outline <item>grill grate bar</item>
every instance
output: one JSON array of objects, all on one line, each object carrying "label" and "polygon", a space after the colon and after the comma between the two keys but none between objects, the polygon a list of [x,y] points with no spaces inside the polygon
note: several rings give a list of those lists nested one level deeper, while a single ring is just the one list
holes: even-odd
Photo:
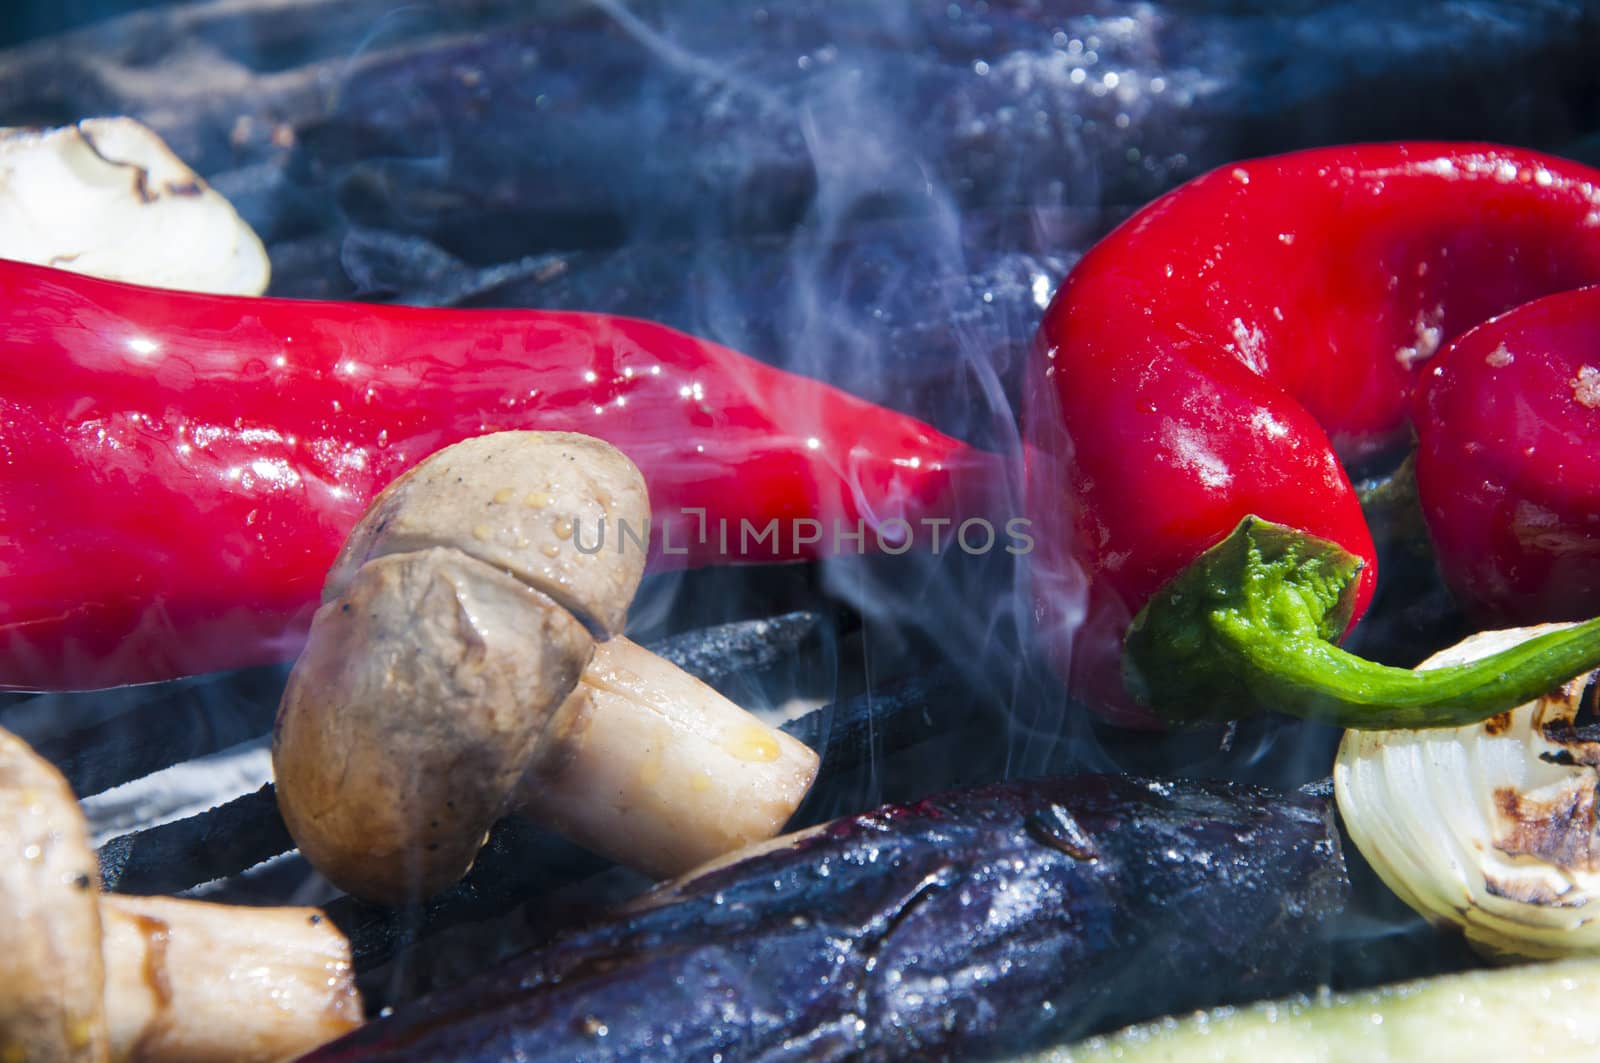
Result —
[{"label": "grill grate bar", "polygon": [[[149,687],[149,696],[140,698],[125,712],[82,729],[35,744],[36,751],[60,769],[80,799],[144,777],[154,772],[258,738],[270,731],[286,675],[283,666],[269,666]],[[87,700],[105,696],[103,692],[42,695],[61,702]]]},{"label": "grill grate bar", "polygon": [[714,687],[736,675],[762,672],[789,658],[822,629],[824,617],[812,611],[795,611],[767,618],[719,624],[647,642],[646,648]]},{"label": "grill grate bar", "polygon": [[278,811],[273,787],[269,784],[256,791],[186,819],[122,835],[106,843],[98,851],[103,889],[139,894],[175,893],[203,882],[231,876],[292,849],[294,844]]}]

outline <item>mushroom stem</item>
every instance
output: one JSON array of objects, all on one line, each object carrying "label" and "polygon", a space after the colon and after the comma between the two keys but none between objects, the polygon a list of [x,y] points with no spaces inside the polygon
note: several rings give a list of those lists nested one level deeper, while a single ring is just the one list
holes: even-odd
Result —
[{"label": "mushroom stem", "polygon": [[0,912],[0,1060],[27,1060],[31,1063],[102,1062],[107,1058],[98,907],[96,903],[97,868],[85,821],[62,773],[9,731],[0,730]]},{"label": "mushroom stem", "polygon": [[362,1022],[348,942],[313,908],[242,908],[173,899],[100,894],[85,819],[63,775],[22,741],[0,728],[0,909],[7,915],[0,923],[0,1060],[142,1063],[267,1063],[300,1055]]},{"label": "mushroom stem", "polygon": [[588,849],[661,878],[678,875],[712,858],[779,833],[806,792],[818,769],[817,753],[789,735],[766,724],[696,678],[627,639],[618,637],[599,644],[577,687],[552,717],[514,800],[517,810],[550,826]]},{"label": "mushroom stem", "polygon": [[111,1059],[117,1063],[222,1063],[226,1061],[270,1061],[293,1058],[346,1032],[362,1022],[362,1008],[354,984],[348,941],[313,908],[242,908],[172,898],[105,895],[99,899],[106,978],[105,1003]]}]

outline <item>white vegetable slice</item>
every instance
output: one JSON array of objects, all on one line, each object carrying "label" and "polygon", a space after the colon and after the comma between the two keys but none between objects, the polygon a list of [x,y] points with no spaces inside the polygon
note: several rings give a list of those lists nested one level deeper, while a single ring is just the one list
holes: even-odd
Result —
[{"label": "white vegetable slice", "polygon": [[93,118],[72,126],[49,130],[0,128],[0,256],[131,283],[212,293],[258,295],[267,288],[270,266],[261,240],[228,203],[170,150],[155,132],[130,118]]},{"label": "white vegetable slice", "polygon": [[[1395,893],[1432,922],[1459,926],[1476,949],[1493,959],[1600,955],[1600,841],[1597,837],[1596,794],[1600,779],[1600,740],[1576,723],[1589,677],[1585,674],[1544,697],[1471,727],[1417,731],[1348,731],[1343,739],[1333,772],[1337,798],[1346,827],[1365,858]],[[1478,634],[1422,663],[1422,669],[1477,659],[1561,625],[1544,626]]]}]

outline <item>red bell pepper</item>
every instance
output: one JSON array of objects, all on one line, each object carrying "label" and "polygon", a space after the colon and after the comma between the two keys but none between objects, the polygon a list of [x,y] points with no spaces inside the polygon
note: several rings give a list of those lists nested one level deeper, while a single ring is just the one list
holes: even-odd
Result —
[{"label": "red bell pepper", "polygon": [[1417,401],[1417,488],[1441,570],[1458,599],[1485,622],[1508,624],[1577,619],[1600,612],[1600,288],[1586,288],[1539,299],[1469,331],[1448,348],[1424,374]]},{"label": "red bell pepper", "polygon": [[1142,209],[1087,254],[1058,292],[1041,326],[1028,414],[1028,497],[1034,525],[1071,532],[1041,538],[1035,557],[1037,615],[1054,663],[1081,697],[1125,722],[1227,717],[1265,706],[1357,726],[1425,726],[1481,719],[1592,665],[1600,655],[1600,631],[1593,624],[1468,669],[1424,674],[1378,667],[1333,646],[1361,617],[1376,581],[1376,552],[1342,461],[1368,458],[1404,440],[1417,368],[1463,328],[1538,296],[1600,280],[1600,172],[1529,151],[1474,144],[1396,144],[1321,149],[1225,167],[1189,183]]},{"label": "red bell pepper", "polygon": [[[997,474],[996,460],[909,418],[682,333],[643,321],[574,313],[453,311],[208,296],[146,289],[0,261],[0,455],[0,687],[93,687],[282,659],[296,653],[335,550],[374,494],[403,470],[444,445],[487,431],[530,427],[591,433],[617,444],[646,474],[656,515],[651,535],[657,564],[784,560],[876,545],[875,527],[901,539],[906,529],[886,521],[943,516],[969,480],[981,488]],[[764,540],[742,539],[743,521]]]}]

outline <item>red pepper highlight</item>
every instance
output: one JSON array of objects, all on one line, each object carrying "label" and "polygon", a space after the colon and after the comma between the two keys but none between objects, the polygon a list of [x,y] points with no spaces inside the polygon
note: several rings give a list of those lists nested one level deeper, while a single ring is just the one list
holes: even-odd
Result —
[{"label": "red pepper highlight", "polygon": [[[281,660],[297,652],[326,571],[347,531],[379,489],[426,455],[468,436],[516,427],[585,432],[615,443],[645,472],[656,516],[650,532],[655,565],[802,559],[875,547],[878,528],[890,543],[923,518],[958,513],[1000,473],[997,460],[906,416],[657,324],[601,315],[521,311],[453,311],[210,296],[148,289],[0,261],[0,330],[7,346],[0,383],[0,688],[94,687]],[[835,521],[848,537],[861,521],[865,538],[834,540]],[[580,530],[590,547],[599,530]]]},{"label": "red pepper highlight", "polygon": [[1586,288],[1539,299],[1469,331],[1448,348],[1424,374],[1416,405],[1418,494],[1443,575],[1458,599],[1485,622],[1516,625],[1587,617],[1600,610],[1600,288]]},{"label": "red pepper highlight", "polygon": [[1367,607],[1377,575],[1373,544],[1343,463],[1373,456],[1404,441],[1417,368],[1466,327],[1541,295],[1600,281],[1600,173],[1555,157],[1491,145],[1420,143],[1328,148],[1242,163],[1207,174],[1148,205],[1093,248],[1059,290],[1040,329],[1027,417],[1029,510],[1037,528],[1064,530],[1041,538],[1035,561],[1037,614],[1052,660],[1079,696],[1122,722],[1152,726],[1157,717],[1126,694],[1121,681],[1123,638],[1134,618],[1166,586],[1251,517],[1337,547],[1353,558],[1354,585],[1339,598],[1353,627]]}]

